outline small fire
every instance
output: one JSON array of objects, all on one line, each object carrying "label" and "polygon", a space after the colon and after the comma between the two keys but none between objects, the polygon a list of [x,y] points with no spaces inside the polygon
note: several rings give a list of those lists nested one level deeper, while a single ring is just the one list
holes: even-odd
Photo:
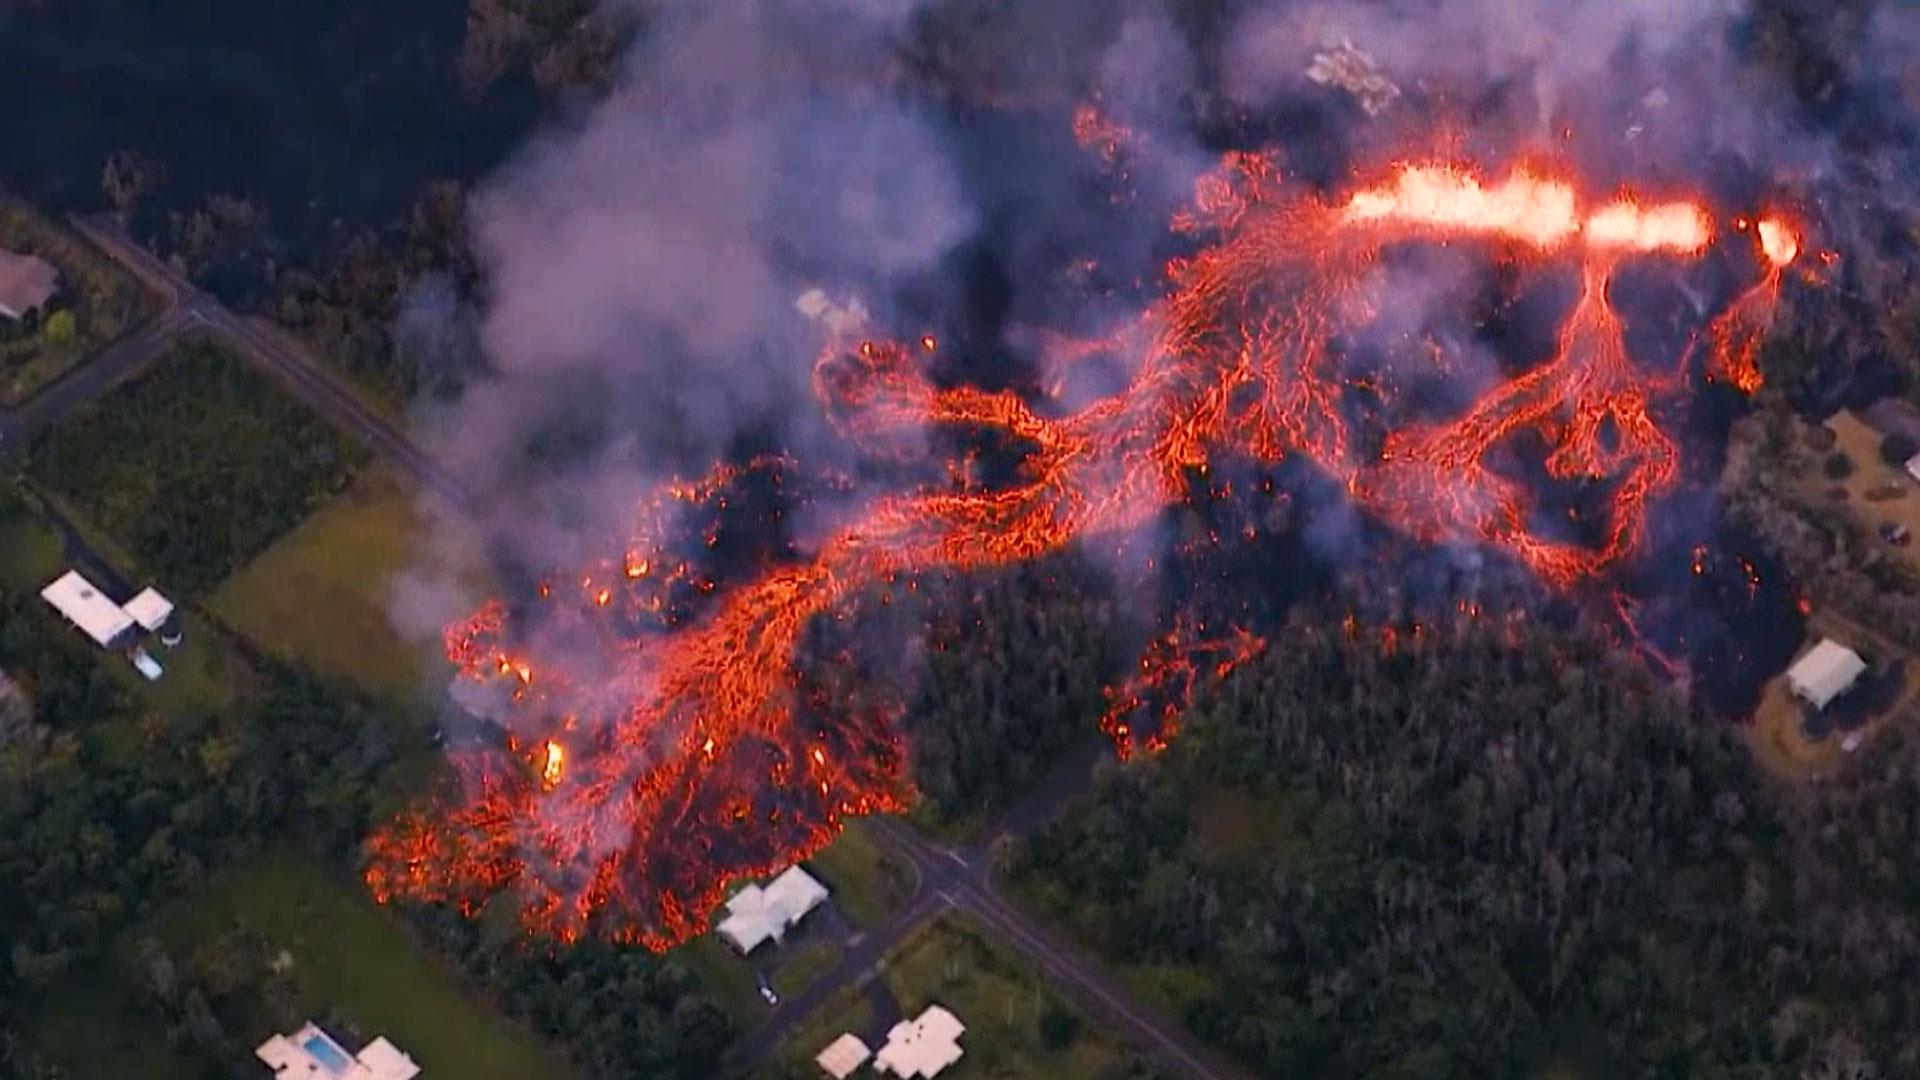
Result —
[{"label": "small fire", "polygon": [[550,790],[558,786],[564,775],[566,764],[566,753],[564,747],[557,741],[549,740],[545,742],[540,764],[540,772],[542,783],[545,789]]},{"label": "small fire", "polygon": [[1780,218],[1768,217],[1758,221],[1757,232],[1761,249],[1767,261],[1775,268],[1783,268],[1795,261],[1800,251],[1800,241],[1792,226]]}]

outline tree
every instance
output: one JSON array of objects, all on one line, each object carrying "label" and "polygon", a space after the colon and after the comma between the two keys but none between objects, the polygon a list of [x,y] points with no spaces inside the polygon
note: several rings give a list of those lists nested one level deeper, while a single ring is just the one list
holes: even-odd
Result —
[{"label": "tree", "polygon": [[46,319],[42,327],[43,338],[48,344],[58,347],[64,347],[73,343],[77,335],[76,318],[70,310],[62,309],[53,312]]},{"label": "tree", "polygon": [[1881,444],[1880,451],[1883,461],[1892,466],[1900,467],[1920,453],[1920,445],[1916,440],[1902,432],[1888,434]]},{"label": "tree", "polygon": [[1852,475],[1855,470],[1854,462],[1845,451],[1836,451],[1825,458],[1822,467],[1823,474],[1830,480],[1837,481],[1843,481]]},{"label": "tree", "polygon": [[1038,1024],[1039,1035],[1043,1046],[1052,1051],[1059,1051],[1071,1046],[1078,1036],[1081,1028],[1081,1021],[1077,1015],[1055,1004],[1048,1007],[1039,1017]]}]

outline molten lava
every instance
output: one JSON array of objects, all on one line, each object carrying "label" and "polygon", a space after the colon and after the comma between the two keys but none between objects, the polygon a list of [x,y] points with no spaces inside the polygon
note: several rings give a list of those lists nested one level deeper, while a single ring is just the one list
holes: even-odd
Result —
[{"label": "molten lava", "polygon": [[[936,426],[994,434],[1023,451],[1012,480],[984,487],[957,463],[940,482],[876,498],[806,553],[770,558],[750,578],[721,583],[684,556],[683,534],[718,536],[702,518],[763,463],[721,468],[700,483],[671,486],[643,510],[637,534],[616,557],[581,574],[578,589],[549,583],[525,614],[494,603],[447,633],[449,658],[467,675],[510,693],[516,733],[537,755],[467,751],[455,759],[464,785],[458,800],[405,815],[375,836],[367,879],[377,897],[451,902],[473,912],[504,890],[519,894],[531,927],[569,939],[589,930],[663,949],[700,931],[730,882],[806,857],[831,839],[847,816],[902,809],[911,799],[895,712],[813,701],[795,655],[810,620],[840,614],[861,592],[903,577],[1026,561],[1090,537],[1128,535],[1188,495],[1194,477],[1225,456],[1265,464],[1295,457],[1344,485],[1359,506],[1417,539],[1491,544],[1558,584],[1597,574],[1630,554],[1640,537],[1650,498],[1674,484],[1678,450],[1656,421],[1661,401],[1685,389],[1677,356],[1659,376],[1630,357],[1611,291],[1626,260],[1693,261],[1713,242],[1713,216],[1697,201],[1585,203],[1575,184],[1520,171],[1493,182],[1457,166],[1409,165],[1335,200],[1289,190],[1269,156],[1232,153],[1173,225],[1196,240],[1193,253],[1168,265],[1165,297],[1111,339],[1059,351],[1121,356],[1135,376],[1120,394],[1053,416],[1012,392],[940,386],[926,369],[936,341],[833,340],[816,363],[814,386],[836,428],[860,448],[895,458],[924,451],[919,435]],[[1550,359],[1493,388],[1453,419],[1389,423],[1383,440],[1365,435],[1338,336],[1366,313],[1360,297],[1389,247],[1439,243],[1473,246],[1527,274],[1576,273],[1580,288]],[[1153,644],[1100,723],[1122,748],[1163,745],[1196,681],[1219,677],[1261,648],[1251,633],[1180,626]],[[1752,352],[1800,241],[1784,219],[1766,218],[1756,230],[1761,280],[1712,324],[1713,369],[1743,387],[1758,385]],[[1603,491],[1609,506],[1596,543],[1543,534],[1534,487],[1497,466],[1496,450],[1538,445],[1548,479]],[[1116,155],[1125,138],[1090,112],[1080,117],[1081,139]],[[1393,400],[1390,378],[1367,379],[1374,400]]]}]

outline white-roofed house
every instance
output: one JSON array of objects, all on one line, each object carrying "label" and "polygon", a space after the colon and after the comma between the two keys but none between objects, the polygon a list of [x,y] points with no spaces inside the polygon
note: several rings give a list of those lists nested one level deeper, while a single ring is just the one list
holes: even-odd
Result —
[{"label": "white-roofed house", "polygon": [[871,1057],[871,1052],[862,1039],[850,1033],[843,1033],[816,1056],[816,1062],[824,1072],[835,1080],[845,1080]]},{"label": "white-roofed house", "polygon": [[716,929],[743,954],[749,954],[766,941],[781,941],[787,931],[828,898],[828,889],[796,864],[780,874],[765,886],[750,883],[727,901],[727,914]]},{"label": "white-roofed house", "polygon": [[111,649],[123,644],[130,638],[138,623],[123,608],[105,595],[89,580],[76,570],[71,570],[43,589],[41,595],[47,602],[103,649]]},{"label": "white-roofed house", "polygon": [[1867,667],[1865,661],[1853,650],[1829,639],[1823,639],[1811,650],[1797,660],[1787,671],[1789,687],[1796,696],[1823,710],[1834,700],[1850,689]]},{"label": "white-roofed house", "polygon": [[278,1080],[412,1080],[422,1072],[419,1066],[384,1037],[376,1038],[356,1055],[351,1054],[323,1029],[310,1021],[292,1035],[275,1034],[256,1049],[256,1056],[271,1069]]},{"label": "white-roofed house", "polygon": [[1917,454],[1905,463],[1905,469],[1911,477],[1917,481],[1920,481],[1920,454]]},{"label": "white-roofed house", "polygon": [[936,1004],[930,1006],[917,1018],[895,1024],[888,1034],[888,1041],[875,1055],[873,1061],[876,1070],[910,1080],[934,1077],[960,1060],[965,1052],[957,1041],[967,1028],[952,1012]]},{"label": "white-roofed house", "polygon": [[18,320],[46,305],[58,291],[59,283],[58,269],[38,257],[0,249],[0,317],[10,320]]}]

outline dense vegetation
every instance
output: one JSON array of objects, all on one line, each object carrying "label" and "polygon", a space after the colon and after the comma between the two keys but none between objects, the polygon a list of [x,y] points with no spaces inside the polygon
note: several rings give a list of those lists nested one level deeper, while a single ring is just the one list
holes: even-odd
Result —
[{"label": "dense vegetation", "polygon": [[192,343],[165,359],[149,374],[92,403],[48,432],[32,450],[31,473],[121,542],[164,587],[195,595],[218,583],[302,519],[321,500],[344,487],[365,451],[246,365],[208,345]]},{"label": "dense vegetation", "polygon": [[1105,706],[1102,690],[1124,663],[1114,605],[1091,567],[1075,556],[1063,556],[997,570],[903,581],[873,590],[849,622],[822,621],[810,646],[809,676],[834,688],[826,698],[858,707],[903,708],[914,782],[933,817],[949,819],[976,817],[1002,807],[1033,786],[1071,742],[1098,737],[1095,721]]},{"label": "dense vegetation", "polygon": [[1188,973],[1172,993],[1187,1025],[1269,1076],[1531,1077],[1549,1060],[1572,1060],[1584,1075],[1618,1077],[1853,1076],[1843,1066],[1873,1062],[1889,1077],[1919,1068],[1920,954],[1912,892],[1920,858],[1914,797],[1920,750],[1902,745],[1804,807],[1761,788],[1740,749],[1722,733],[1694,722],[1639,669],[1589,642],[1535,630],[1512,641],[1490,628],[1424,636],[1383,655],[1375,639],[1294,626],[1194,712],[1188,732],[1165,757],[1105,775],[1092,805],[1034,836],[1010,858],[1013,877],[1037,904],[1115,960]]}]

